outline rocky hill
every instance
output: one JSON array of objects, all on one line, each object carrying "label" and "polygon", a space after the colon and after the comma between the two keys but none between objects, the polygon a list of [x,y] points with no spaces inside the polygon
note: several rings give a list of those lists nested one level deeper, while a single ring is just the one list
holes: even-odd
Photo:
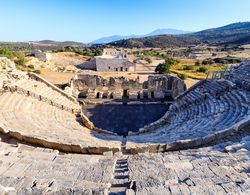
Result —
[{"label": "rocky hill", "polygon": [[15,68],[16,70],[15,63],[6,57],[0,57],[0,71],[1,71],[15,70]]}]

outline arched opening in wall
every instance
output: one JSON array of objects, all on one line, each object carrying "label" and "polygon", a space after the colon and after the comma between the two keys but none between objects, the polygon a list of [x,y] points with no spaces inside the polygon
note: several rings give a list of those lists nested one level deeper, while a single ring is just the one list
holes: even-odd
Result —
[{"label": "arched opening in wall", "polygon": [[96,98],[100,98],[100,92],[97,92],[96,97]]},{"label": "arched opening in wall", "polygon": [[151,98],[155,98],[154,93],[155,92],[151,91]]},{"label": "arched opening in wall", "polygon": [[107,99],[108,98],[108,94],[106,93],[104,93],[102,97],[103,99]]},{"label": "arched opening in wall", "polygon": [[110,99],[113,99],[114,97],[113,93],[110,94]]},{"label": "arched opening in wall", "polygon": [[148,99],[148,93],[147,92],[143,92],[143,97],[144,99]]},{"label": "arched opening in wall", "polygon": [[123,71],[123,67],[120,67],[120,71],[122,72]]},{"label": "arched opening in wall", "polygon": [[140,99],[141,97],[141,95],[139,91],[137,94],[137,99]]},{"label": "arched opening in wall", "polygon": [[81,92],[78,94],[78,98],[87,98],[87,96],[86,92]]},{"label": "arched opening in wall", "polygon": [[128,68],[125,68],[126,73],[128,70]]},{"label": "arched opening in wall", "polygon": [[129,94],[127,89],[124,89],[123,92],[123,94],[122,98],[129,98]]}]

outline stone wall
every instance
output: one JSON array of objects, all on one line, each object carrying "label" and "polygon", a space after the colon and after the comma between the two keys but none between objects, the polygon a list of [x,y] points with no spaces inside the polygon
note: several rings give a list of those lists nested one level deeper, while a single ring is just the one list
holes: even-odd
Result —
[{"label": "stone wall", "polygon": [[183,81],[177,77],[173,75],[169,75],[149,76],[148,80],[142,83],[139,82],[139,78],[134,80],[123,77],[110,77],[106,79],[100,76],[96,75],[76,75],[71,82],[71,86],[73,90],[73,95],[82,98],[106,98],[115,99],[128,98],[132,99],[153,98],[164,98],[170,96],[174,98],[185,91],[186,87]]},{"label": "stone wall", "polygon": [[148,81],[144,82],[144,85],[147,85],[148,90],[154,92],[155,92],[155,94],[154,96],[160,97],[164,94],[167,95],[171,94],[174,98],[176,97],[186,90],[186,86],[184,82],[180,79],[173,75],[163,75],[158,76],[149,76]]}]

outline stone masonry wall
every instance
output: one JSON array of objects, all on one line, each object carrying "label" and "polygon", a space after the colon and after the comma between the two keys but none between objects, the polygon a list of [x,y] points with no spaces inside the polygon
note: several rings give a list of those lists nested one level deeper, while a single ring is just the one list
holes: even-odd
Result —
[{"label": "stone masonry wall", "polygon": [[103,77],[95,75],[76,75],[74,79],[71,82],[71,86],[73,90],[73,95],[76,96],[80,95],[81,97],[88,98],[105,98],[118,99],[126,96],[126,97],[131,99],[150,98],[164,98],[167,96],[171,96],[174,98],[184,92],[186,88],[185,84],[182,80],[177,77],[173,75],[169,75],[149,76],[148,80],[142,83],[140,83],[138,78],[134,80],[123,77],[111,77],[105,80]]}]

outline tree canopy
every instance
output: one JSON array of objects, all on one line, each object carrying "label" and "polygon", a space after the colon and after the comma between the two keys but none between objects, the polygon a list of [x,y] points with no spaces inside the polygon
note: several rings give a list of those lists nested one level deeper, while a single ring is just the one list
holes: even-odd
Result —
[{"label": "tree canopy", "polygon": [[178,64],[179,62],[179,61],[173,58],[166,58],[164,62],[160,64],[156,67],[155,72],[162,74],[170,73],[170,70],[172,66]]}]

